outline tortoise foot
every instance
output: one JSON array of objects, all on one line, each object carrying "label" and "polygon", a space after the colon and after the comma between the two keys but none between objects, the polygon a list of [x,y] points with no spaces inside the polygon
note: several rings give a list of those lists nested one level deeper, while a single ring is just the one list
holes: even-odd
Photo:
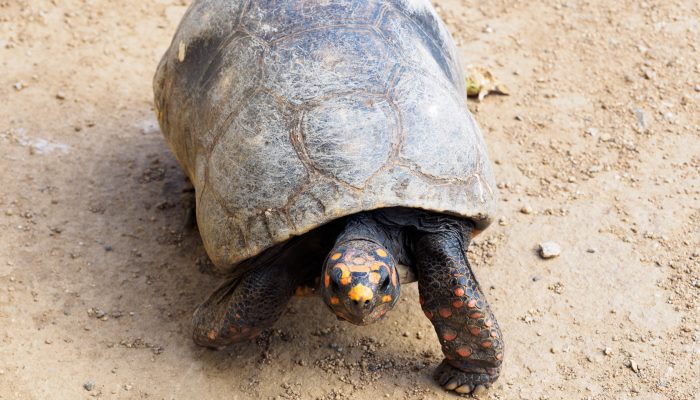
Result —
[{"label": "tortoise foot", "polygon": [[444,360],[436,370],[435,375],[435,379],[444,389],[455,392],[459,394],[466,394],[479,395],[492,385],[498,377],[498,370],[494,368],[473,368],[466,365],[458,367],[448,360]]}]

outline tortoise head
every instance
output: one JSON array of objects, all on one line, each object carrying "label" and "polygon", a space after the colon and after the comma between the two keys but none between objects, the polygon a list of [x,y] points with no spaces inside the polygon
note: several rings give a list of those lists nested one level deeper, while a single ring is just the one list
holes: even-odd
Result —
[{"label": "tortoise head", "polygon": [[385,313],[393,307],[400,295],[400,285],[395,261],[386,248],[374,242],[366,240],[350,240],[336,245],[327,257],[323,267],[323,282],[321,291],[325,302],[339,318],[357,325],[367,325],[383,317]]}]

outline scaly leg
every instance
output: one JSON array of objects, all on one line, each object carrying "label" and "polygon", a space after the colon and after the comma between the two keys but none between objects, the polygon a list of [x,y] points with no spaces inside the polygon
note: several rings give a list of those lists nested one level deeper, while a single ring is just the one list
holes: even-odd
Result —
[{"label": "scaly leg", "polygon": [[461,393],[478,392],[488,387],[498,378],[504,350],[502,337],[498,324],[472,271],[465,256],[465,250],[467,243],[463,245],[458,232],[447,231],[439,233],[429,233],[421,235],[416,241],[415,254],[417,264],[419,289],[423,311],[433,324],[441,343],[445,358],[436,371],[435,378],[445,389]]}]

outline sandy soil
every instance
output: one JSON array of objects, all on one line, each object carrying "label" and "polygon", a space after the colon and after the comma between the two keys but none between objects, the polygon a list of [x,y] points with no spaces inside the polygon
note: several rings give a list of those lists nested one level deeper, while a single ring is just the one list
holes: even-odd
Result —
[{"label": "sandy soil", "polygon": [[[399,305],[384,322],[361,328],[337,321],[316,298],[295,299],[277,326],[255,342],[218,353],[194,346],[189,337],[192,308],[214,288],[220,279],[205,273],[207,261],[197,232],[184,230],[180,196],[187,183],[160,135],[152,108],[151,76],[187,4],[179,1],[15,0],[0,3],[0,399],[46,399],[113,398],[128,399],[267,398],[298,399],[454,398],[432,383],[431,374],[441,357],[435,334],[419,308],[415,284],[405,287]],[[438,4],[458,43],[464,63],[487,66],[511,88],[512,96],[492,96],[470,106],[483,127],[501,190],[501,220],[479,237],[471,255],[504,332],[507,350],[503,375],[485,399],[700,399],[700,46],[700,7],[698,1],[500,0],[486,2],[447,0]],[[563,248],[560,257],[544,261],[537,256],[536,246],[543,240],[554,240]]]}]

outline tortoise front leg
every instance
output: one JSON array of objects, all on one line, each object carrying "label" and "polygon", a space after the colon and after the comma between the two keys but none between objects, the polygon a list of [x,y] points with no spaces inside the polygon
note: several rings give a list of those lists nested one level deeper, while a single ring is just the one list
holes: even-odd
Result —
[{"label": "tortoise front leg", "polygon": [[422,235],[416,242],[415,252],[418,274],[419,289],[423,311],[433,324],[441,344],[445,358],[436,371],[435,378],[445,389],[461,393],[469,393],[479,391],[490,386],[499,376],[504,350],[502,337],[498,324],[472,271],[465,256],[465,249],[458,233],[449,231],[442,233],[431,233]]},{"label": "tortoise front leg", "polygon": [[197,308],[193,317],[193,339],[198,345],[215,348],[255,338],[265,329],[273,325],[276,320],[280,317],[293,294],[298,281],[286,265],[274,264],[258,266],[242,276],[229,280],[217,288],[208,299]]}]

